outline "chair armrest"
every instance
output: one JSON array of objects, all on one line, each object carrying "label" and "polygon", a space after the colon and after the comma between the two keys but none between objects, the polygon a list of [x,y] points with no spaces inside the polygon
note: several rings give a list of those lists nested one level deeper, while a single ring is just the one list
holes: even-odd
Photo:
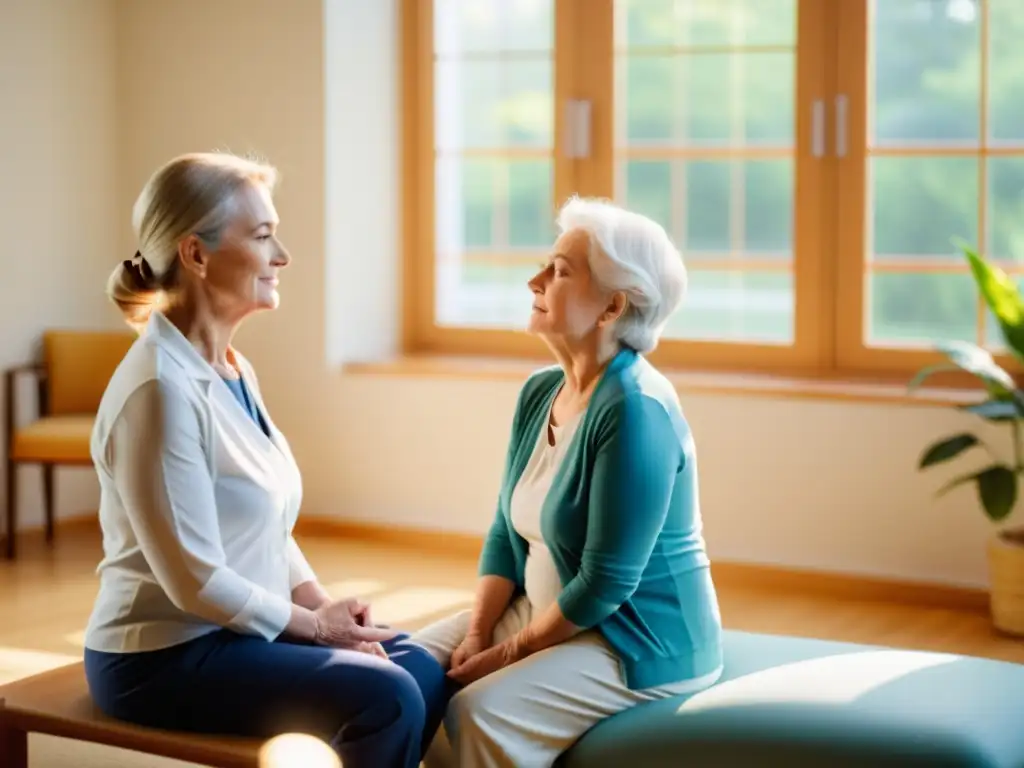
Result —
[{"label": "chair armrest", "polygon": [[5,442],[8,455],[12,447],[16,426],[17,404],[16,390],[19,379],[24,375],[32,375],[36,378],[37,386],[37,405],[36,410],[37,416],[45,415],[47,408],[47,372],[45,366],[41,363],[29,363],[9,368],[4,371],[4,396]]}]

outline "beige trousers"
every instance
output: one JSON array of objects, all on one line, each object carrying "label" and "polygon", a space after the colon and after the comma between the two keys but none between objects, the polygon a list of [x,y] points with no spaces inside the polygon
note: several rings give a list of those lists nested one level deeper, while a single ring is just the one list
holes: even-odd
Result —
[{"label": "beige trousers", "polygon": [[[715,683],[721,672],[663,688],[636,691],[626,687],[617,657],[599,633],[590,630],[473,683],[453,696],[443,725],[423,762],[429,768],[546,768],[597,722],[634,705],[681,693],[698,691]],[[435,623],[413,634],[412,639],[427,649],[447,670],[451,655],[468,631],[470,612],[465,611]],[[523,596],[512,603],[499,621],[493,637],[495,644],[509,638],[530,622],[532,610],[529,601]]]}]

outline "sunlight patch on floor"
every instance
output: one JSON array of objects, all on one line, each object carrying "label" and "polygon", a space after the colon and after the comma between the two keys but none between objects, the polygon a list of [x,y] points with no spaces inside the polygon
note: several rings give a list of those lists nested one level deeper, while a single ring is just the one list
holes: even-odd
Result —
[{"label": "sunlight patch on floor", "polygon": [[454,612],[472,605],[475,593],[471,590],[465,589],[417,587],[397,589],[379,596],[372,601],[374,621],[405,629],[413,629],[424,620],[440,613]]},{"label": "sunlight patch on floor", "polygon": [[377,579],[344,579],[346,580],[335,581],[324,585],[325,590],[335,599],[356,598],[365,599],[386,590],[389,586],[384,582]]},{"label": "sunlight patch on floor", "polygon": [[67,643],[79,649],[84,649],[85,645],[85,637],[86,631],[83,629],[64,635],[63,640]]},{"label": "sunlight patch on floor", "polygon": [[29,734],[29,768],[205,768],[198,764],[85,742],[38,734]]},{"label": "sunlight patch on floor", "polygon": [[0,686],[16,680],[81,661],[81,654],[77,656],[14,648],[0,647]]}]

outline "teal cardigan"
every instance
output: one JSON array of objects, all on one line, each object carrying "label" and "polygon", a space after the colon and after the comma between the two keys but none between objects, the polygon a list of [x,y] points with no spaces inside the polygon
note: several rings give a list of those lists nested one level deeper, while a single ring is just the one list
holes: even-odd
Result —
[{"label": "teal cardigan", "polygon": [[[623,349],[604,370],[540,513],[542,533],[554,559],[563,587],[558,603],[565,617],[579,628],[599,630],[619,656],[627,685],[634,689],[653,687],[710,674],[722,664],[721,617],[702,535],[694,441],[671,383],[636,352]],[[522,592],[528,544],[513,528],[510,516],[510,499],[564,378],[556,365],[533,373],[519,394],[496,516],[483,547],[479,573],[507,578]]]}]

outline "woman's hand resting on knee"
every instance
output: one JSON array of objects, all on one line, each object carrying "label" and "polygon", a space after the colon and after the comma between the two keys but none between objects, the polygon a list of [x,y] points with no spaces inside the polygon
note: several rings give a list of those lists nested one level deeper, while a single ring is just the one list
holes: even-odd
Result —
[{"label": "woman's hand resting on knee", "polygon": [[453,652],[450,661],[450,668],[453,669],[460,667],[467,661],[491,647],[492,641],[490,637],[486,637],[483,633],[470,631],[459,645]]},{"label": "woman's hand resting on knee", "polygon": [[327,603],[313,611],[316,627],[315,641],[320,645],[361,651],[388,658],[380,643],[396,636],[398,631],[373,626],[369,617],[369,606],[358,600],[350,598]]}]

